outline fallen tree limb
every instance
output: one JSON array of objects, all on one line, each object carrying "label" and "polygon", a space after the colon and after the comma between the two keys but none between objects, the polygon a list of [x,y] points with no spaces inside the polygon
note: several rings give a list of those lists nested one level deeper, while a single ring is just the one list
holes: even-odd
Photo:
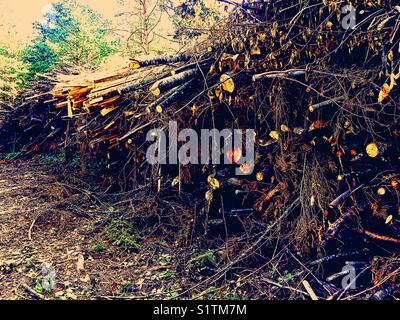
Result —
[{"label": "fallen tree limb", "polygon": [[266,79],[282,78],[286,78],[304,76],[306,75],[306,71],[301,69],[292,69],[294,70],[281,71],[283,72],[275,71],[271,71],[259,74],[255,74],[252,78],[253,82],[254,82]]},{"label": "fallen tree limb", "polygon": [[148,106],[148,111],[156,111],[160,113],[171,105],[184,95],[186,91],[191,85],[193,81],[193,80],[188,82],[177,88],[172,89],[165,97],[162,97],[153,103]]},{"label": "fallen tree limb", "polygon": [[400,239],[398,239],[382,235],[377,234],[372,232],[365,229],[357,228],[358,229],[354,229],[361,234],[365,235],[373,239],[381,241],[389,242],[395,244],[400,245]]},{"label": "fallen tree limb", "polygon": [[326,106],[329,106],[344,100],[344,97],[338,97],[328,100],[315,104],[313,104],[309,106],[309,110],[310,112],[314,112]]},{"label": "fallen tree limb", "polygon": [[181,73],[162,79],[154,83],[150,88],[151,93],[156,96],[160,96],[160,94],[169,90],[175,87],[193,79],[196,75],[198,73],[198,69],[189,69],[189,70],[181,72]]},{"label": "fallen tree limb", "polygon": [[147,79],[141,79],[135,82],[128,85],[124,86],[118,88],[117,91],[120,95],[123,95],[131,92],[145,87],[152,84],[160,78],[160,75],[156,75],[158,76],[151,77]]},{"label": "fallen tree limb", "polygon": [[131,65],[130,65],[132,69],[136,69],[142,67],[150,66],[155,65],[159,65],[188,61],[193,57],[191,55],[183,54],[179,54],[181,55],[162,56],[154,58],[148,59],[143,60],[131,59]]}]

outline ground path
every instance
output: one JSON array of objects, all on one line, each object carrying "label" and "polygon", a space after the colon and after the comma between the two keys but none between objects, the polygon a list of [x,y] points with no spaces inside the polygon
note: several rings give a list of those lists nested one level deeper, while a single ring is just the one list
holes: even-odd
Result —
[{"label": "ground path", "polygon": [[[98,210],[81,192],[75,194],[65,187],[59,177],[54,175],[54,170],[34,162],[18,162],[0,163],[0,299],[92,299],[114,297],[165,297],[164,293],[170,290],[169,286],[175,285],[163,275],[171,267],[163,263],[159,264],[155,258],[165,261],[166,254],[161,247],[157,245],[139,254],[123,252],[106,243],[100,234],[93,234],[94,225],[98,222],[91,211]],[[54,270],[56,287],[49,292],[36,293],[43,282],[43,277],[53,276],[49,270]],[[104,243],[104,252],[99,253],[93,252],[93,243]]]}]

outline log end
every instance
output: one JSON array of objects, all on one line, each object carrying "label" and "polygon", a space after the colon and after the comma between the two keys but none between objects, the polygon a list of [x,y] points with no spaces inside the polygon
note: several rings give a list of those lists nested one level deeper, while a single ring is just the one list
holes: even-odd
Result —
[{"label": "log end", "polygon": [[158,97],[159,95],[160,97],[161,91],[158,86],[158,83],[155,83],[155,84],[151,86],[150,91],[153,95]]},{"label": "log end", "polygon": [[155,110],[156,110],[157,113],[162,113],[163,111],[163,109],[161,105],[157,105]]},{"label": "log end", "polygon": [[379,153],[379,149],[377,145],[374,143],[369,143],[366,148],[366,152],[369,157],[373,158],[377,157]]}]

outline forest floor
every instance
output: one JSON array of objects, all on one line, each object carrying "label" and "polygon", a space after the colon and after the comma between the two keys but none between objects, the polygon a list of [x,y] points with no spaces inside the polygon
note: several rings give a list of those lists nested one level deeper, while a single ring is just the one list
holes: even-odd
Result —
[{"label": "forest floor", "polygon": [[193,216],[185,206],[171,198],[149,196],[138,191],[115,194],[98,192],[96,183],[80,176],[75,170],[70,170],[56,159],[43,157],[35,160],[22,160],[0,161],[0,299],[47,299],[51,300],[125,299],[273,299],[277,297],[296,298],[307,296],[301,286],[301,282],[296,284],[277,269],[273,259],[269,259],[261,268],[233,267],[232,259],[236,247],[232,242],[226,243],[220,238],[194,238],[190,226],[193,222]]},{"label": "forest floor", "polygon": [[[175,276],[176,264],[182,251],[174,248],[161,241],[148,242],[145,248],[134,250],[124,250],[120,245],[135,242],[126,235],[119,236],[118,241],[110,241],[104,235],[112,229],[104,231],[104,217],[113,210],[110,204],[104,203],[99,204],[85,191],[73,192],[74,188],[67,184],[65,176],[54,174],[57,169],[32,161],[19,161],[5,162],[0,163],[0,299],[132,299],[155,298],[174,298],[182,293],[182,286],[191,286],[186,281]],[[50,283],[50,289],[46,291],[46,283]]]}]

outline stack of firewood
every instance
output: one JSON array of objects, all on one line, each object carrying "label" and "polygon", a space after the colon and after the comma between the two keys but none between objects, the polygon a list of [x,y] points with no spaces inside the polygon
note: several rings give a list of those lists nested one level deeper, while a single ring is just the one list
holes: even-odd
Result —
[{"label": "stack of firewood", "polygon": [[[263,228],[276,219],[286,221],[281,227],[298,251],[304,253],[320,248],[329,251],[364,249],[366,240],[390,248],[400,245],[399,166],[399,110],[400,50],[400,7],[393,1],[353,1],[356,11],[354,28],[343,28],[345,16],[338,2],[326,0],[296,1],[263,2],[237,9],[228,20],[215,27],[208,39],[184,54],[141,60],[132,59],[127,68],[110,74],[83,74],[59,78],[51,93],[31,98],[30,102],[36,101],[35,110],[30,110],[31,123],[38,112],[48,117],[37,122],[40,129],[25,148],[27,152],[45,150],[48,145],[56,143],[60,147],[68,146],[80,152],[83,163],[99,163],[105,180],[115,188],[127,189],[140,185],[148,185],[159,191],[165,188],[193,193],[197,198],[207,230],[230,219],[241,222],[243,229],[249,226],[248,220],[256,221],[256,228]],[[151,166],[146,161],[146,132],[152,128],[167,128],[170,120],[178,122],[179,128],[255,129],[256,155],[254,172],[247,176],[235,176],[236,165],[169,165]],[[223,150],[234,158],[237,150]]]}]

